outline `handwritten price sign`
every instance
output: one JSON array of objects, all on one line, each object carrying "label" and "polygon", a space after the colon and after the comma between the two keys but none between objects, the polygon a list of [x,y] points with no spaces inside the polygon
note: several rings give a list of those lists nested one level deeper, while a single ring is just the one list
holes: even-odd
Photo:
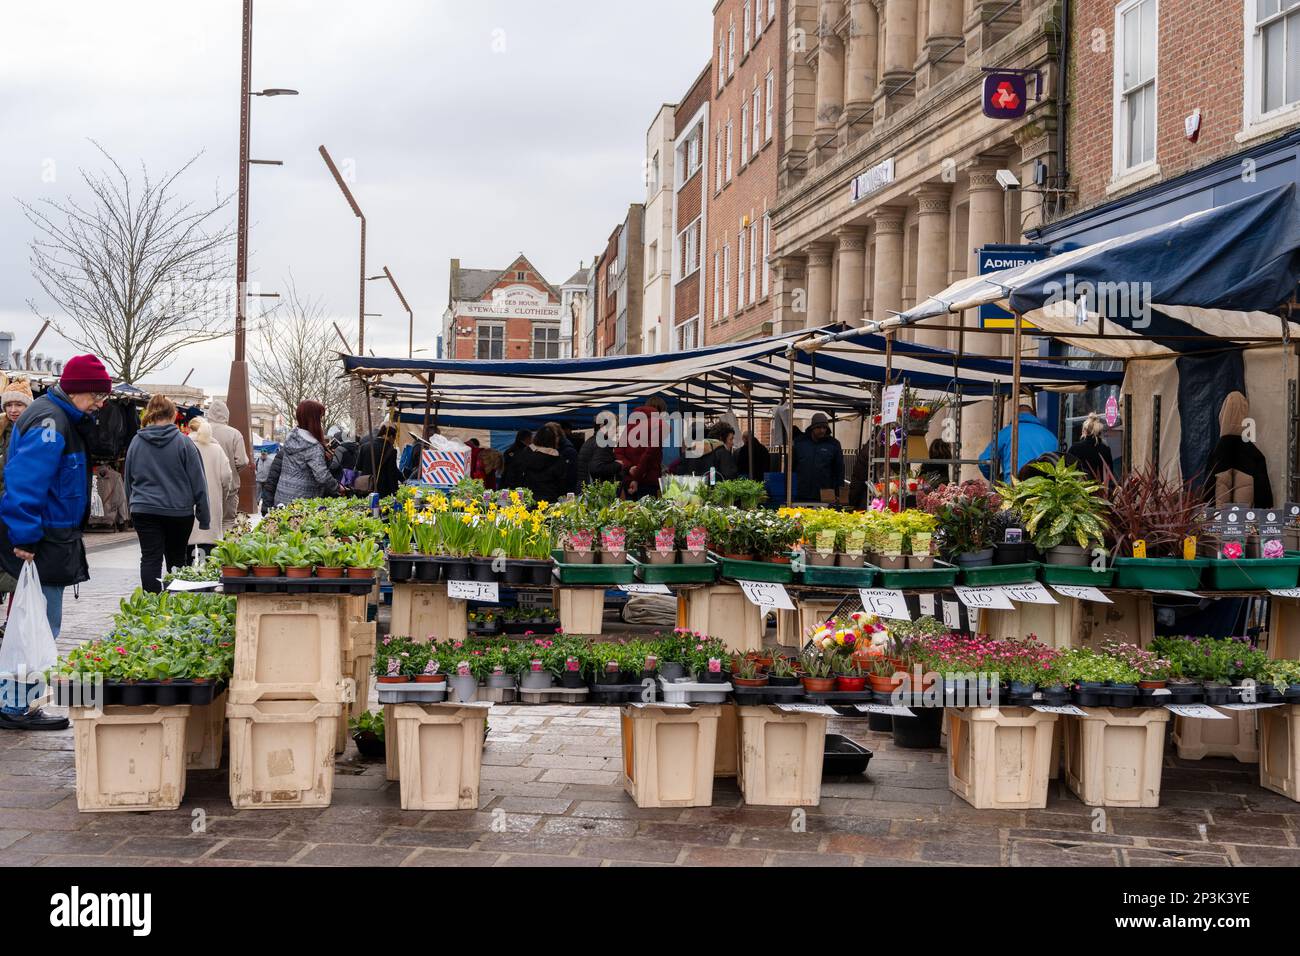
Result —
[{"label": "handwritten price sign", "polygon": [[1052,585],[1052,589],[1064,597],[1099,603],[1113,603],[1105,594],[1096,587],[1068,585]]},{"label": "handwritten price sign", "polygon": [[1059,603],[1039,582],[1003,585],[1002,590],[1011,601],[1018,603],[1045,604],[1055,604]]},{"label": "handwritten price sign", "polygon": [[645,594],[659,594],[668,595],[672,593],[666,584],[627,583],[619,586],[619,589],[627,593],[632,594],[638,593]]},{"label": "handwritten price sign", "polygon": [[954,601],[942,600],[943,618],[945,626],[955,631],[961,629],[961,620],[960,605]]},{"label": "handwritten price sign", "polygon": [[860,588],[859,592],[864,611],[885,618],[899,620],[912,620],[911,614],[902,591],[890,589]]},{"label": "handwritten price sign", "polygon": [[936,607],[935,603],[936,597],[933,593],[919,595],[919,607],[921,615],[933,617],[936,613]]},{"label": "handwritten price sign", "polygon": [[1224,714],[1205,704],[1167,704],[1165,708],[1175,715],[1187,718],[1206,719],[1230,719]]},{"label": "handwritten price sign", "polygon": [[990,587],[966,587],[958,586],[954,588],[959,600],[969,608],[980,609],[996,609],[1013,610],[1014,607],[1002,586]]},{"label": "handwritten price sign", "polygon": [[760,608],[794,610],[794,605],[783,584],[778,583],[743,581],[738,581],[749,601]]},{"label": "handwritten price sign", "polygon": [[498,583],[494,582],[460,581],[450,580],[447,585],[449,598],[454,599],[494,603],[499,601]]}]

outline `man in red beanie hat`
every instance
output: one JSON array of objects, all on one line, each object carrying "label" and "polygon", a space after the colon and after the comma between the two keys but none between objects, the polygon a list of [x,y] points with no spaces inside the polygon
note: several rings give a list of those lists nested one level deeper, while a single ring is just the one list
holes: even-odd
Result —
[{"label": "man in red beanie hat", "polygon": [[[102,362],[94,355],[81,355],[66,362],[59,384],[34,401],[14,424],[4,468],[5,489],[0,501],[0,566],[17,578],[24,562],[34,561],[45,597],[47,619],[55,637],[60,633],[64,588],[89,580],[82,530],[89,518],[91,482],[85,440],[93,424],[92,414],[102,408],[112,389],[110,377]],[[65,729],[67,718],[46,717],[40,710],[28,711],[22,675],[0,675],[0,729]]]}]

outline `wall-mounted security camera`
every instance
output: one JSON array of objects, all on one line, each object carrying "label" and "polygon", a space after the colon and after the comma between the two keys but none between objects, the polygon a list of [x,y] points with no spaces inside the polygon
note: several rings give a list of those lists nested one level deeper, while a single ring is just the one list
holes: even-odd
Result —
[{"label": "wall-mounted security camera", "polygon": [[1013,172],[1007,169],[999,169],[996,174],[996,179],[998,183],[1004,191],[1020,190],[1021,186],[1019,179]]}]

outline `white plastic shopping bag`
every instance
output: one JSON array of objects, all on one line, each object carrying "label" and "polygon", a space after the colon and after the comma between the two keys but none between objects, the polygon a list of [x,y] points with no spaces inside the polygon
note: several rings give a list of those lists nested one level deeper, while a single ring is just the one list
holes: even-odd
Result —
[{"label": "white plastic shopping bag", "polygon": [[24,561],[13,597],[3,642],[0,646],[0,675],[14,676],[19,681],[38,681],[44,672],[56,664],[57,654],[55,640],[46,616],[46,603],[34,561]]},{"label": "white plastic shopping bag", "polygon": [[104,518],[105,512],[102,497],[100,493],[98,478],[97,476],[92,479],[91,512],[91,518]]}]

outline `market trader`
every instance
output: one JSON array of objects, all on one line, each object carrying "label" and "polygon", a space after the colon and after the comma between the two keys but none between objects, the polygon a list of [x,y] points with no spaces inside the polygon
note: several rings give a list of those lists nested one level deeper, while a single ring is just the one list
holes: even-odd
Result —
[{"label": "market trader", "polygon": [[1017,421],[1019,428],[1017,447],[1017,461],[1015,467],[1011,467],[1012,426],[1008,425],[1001,429],[994,440],[984,450],[979,458],[979,467],[985,478],[991,478],[989,465],[995,453],[1000,461],[999,479],[1005,481],[1010,480],[1029,462],[1047,453],[1059,451],[1059,443],[1056,435],[1041,424],[1036,414],[1033,393],[1027,390],[1022,393]]}]

